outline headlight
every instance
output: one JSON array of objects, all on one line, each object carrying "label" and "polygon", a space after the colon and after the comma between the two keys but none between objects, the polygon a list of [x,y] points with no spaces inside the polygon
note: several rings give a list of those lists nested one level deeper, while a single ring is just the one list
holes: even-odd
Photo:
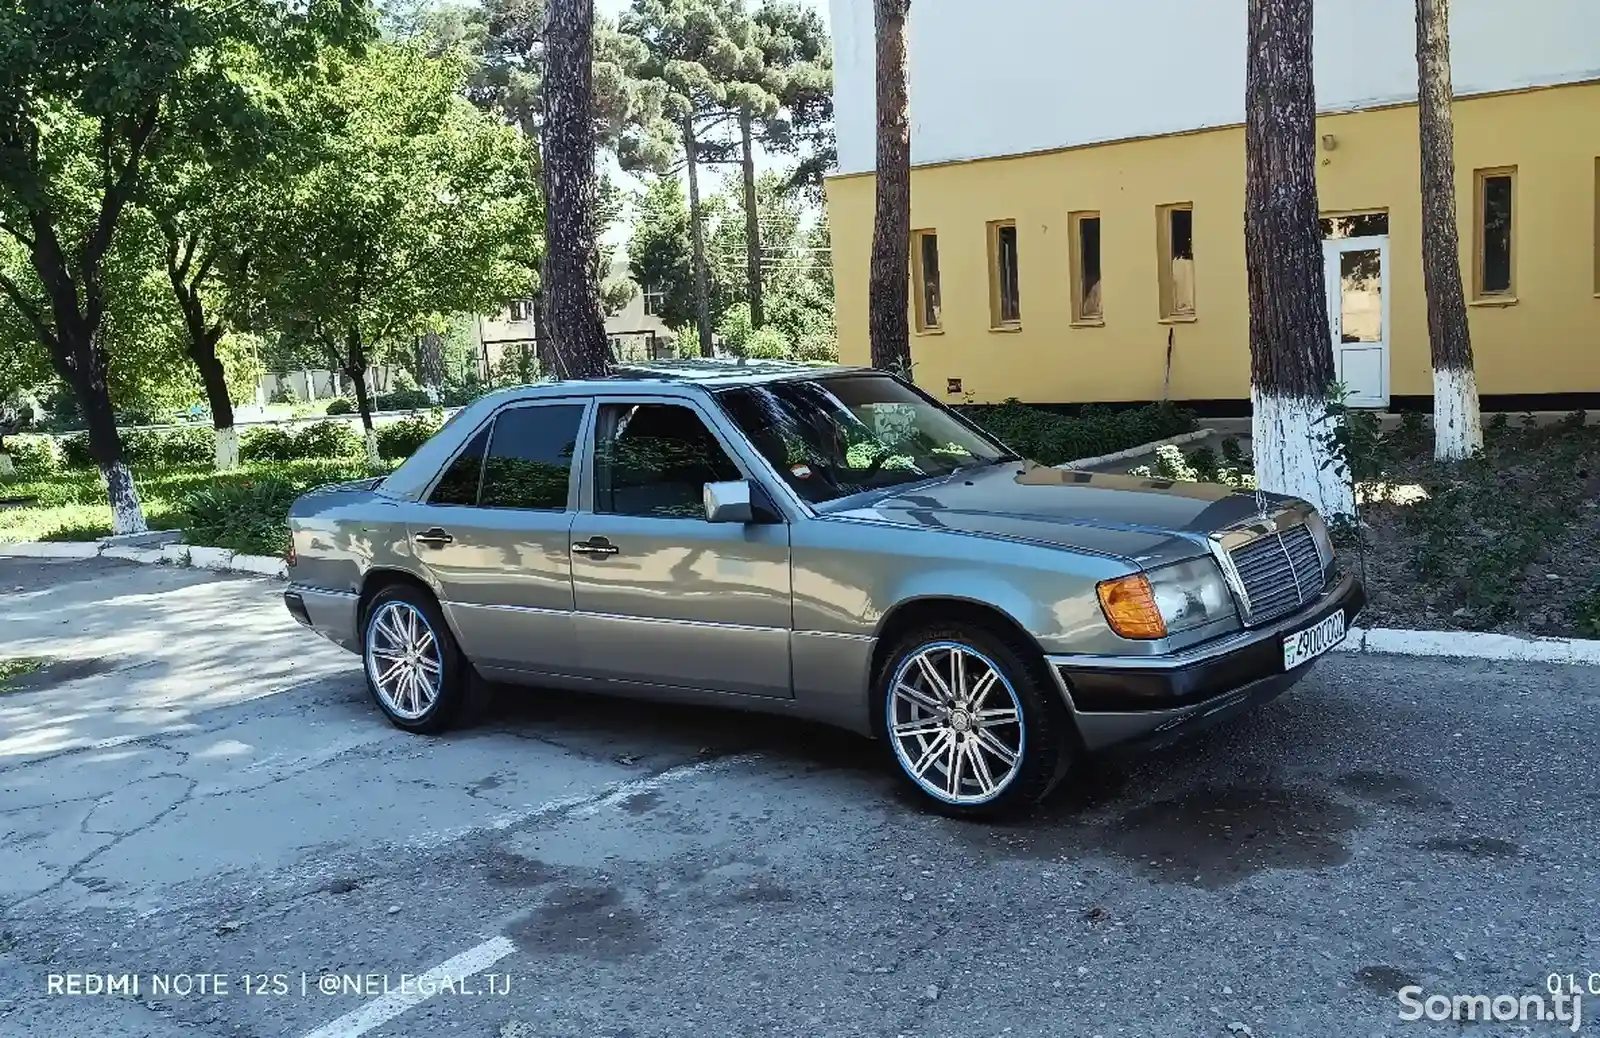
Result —
[{"label": "headlight", "polygon": [[1161,638],[1225,619],[1236,619],[1237,613],[1231,594],[1215,562],[1208,558],[1200,558],[1147,573],[1135,574],[1103,582],[1096,587],[1102,608],[1112,629],[1122,637],[1137,639]]},{"label": "headlight", "polygon": [[1307,516],[1306,525],[1311,534],[1325,574],[1330,570],[1335,558],[1335,552],[1329,528],[1319,513],[1313,511]]}]

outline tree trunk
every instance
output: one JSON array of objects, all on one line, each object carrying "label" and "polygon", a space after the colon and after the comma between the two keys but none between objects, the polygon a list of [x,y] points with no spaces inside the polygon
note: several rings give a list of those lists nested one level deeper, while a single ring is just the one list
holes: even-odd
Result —
[{"label": "tree trunk", "polygon": [[370,465],[377,466],[381,461],[372,413],[372,403],[367,382],[368,361],[359,331],[352,327],[347,333],[345,353],[340,365],[353,382],[356,402],[362,425],[365,454]]},{"label": "tree trunk", "polygon": [[594,277],[596,240],[592,215],[597,203],[592,82],[594,0],[549,0],[546,21],[542,177],[547,209],[543,293],[551,352],[562,378],[600,377],[612,370],[597,285]]},{"label": "tree trunk", "polygon": [[442,337],[438,332],[428,331],[421,338],[418,354],[418,366],[420,378],[431,403],[437,404],[440,400],[445,379],[445,370]]},{"label": "tree trunk", "polygon": [[1483,440],[1478,395],[1460,260],[1453,148],[1452,93],[1449,29],[1449,0],[1416,0],[1416,49],[1419,89],[1423,269],[1433,370],[1435,457],[1443,461],[1463,460],[1482,448]]},{"label": "tree trunk", "polygon": [[757,330],[765,325],[762,279],[762,252],[753,151],[753,132],[751,114],[741,111],[740,120],[742,151],[742,166],[746,231],[748,296],[752,327]]},{"label": "tree trunk", "polygon": [[198,369],[211,411],[216,448],[215,467],[218,471],[227,471],[237,468],[239,463],[238,438],[231,398],[226,382],[224,367],[216,354],[216,346],[222,335],[220,327],[203,332],[199,341],[190,338],[189,354]]},{"label": "tree trunk", "polygon": [[1246,87],[1246,210],[1244,215],[1251,358],[1252,438],[1257,481],[1261,489],[1300,497],[1332,517],[1351,516],[1354,510],[1353,490],[1334,460],[1327,397],[1334,375],[1316,184],[1316,117],[1312,65],[1313,0],[1249,0]]},{"label": "tree trunk", "polygon": [[910,377],[909,320],[909,269],[911,197],[906,24],[910,0],[874,0],[877,74],[875,216],[869,275],[869,331],[872,366]]},{"label": "tree trunk", "polygon": [[117,535],[140,534],[148,529],[131,472],[125,461],[107,381],[108,359],[99,341],[99,315],[102,311],[97,289],[89,286],[87,313],[78,311],[75,304],[53,306],[57,320],[50,352],[55,370],[72,389],[85,422],[90,454],[100,471],[112,515],[112,534]]},{"label": "tree trunk", "polygon": [[714,355],[711,326],[709,280],[705,258],[704,233],[698,183],[697,143],[692,115],[685,115],[682,121],[689,199],[689,216],[692,250],[692,263],[695,288],[696,319],[701,355],[706,358]]},{"label": "tree trunk", "polygon": [[519,376],[525,384],[534,380],[536,375],[551,377],[560,369],[552,348],[542,291],[534,296],[533,305],[534,343],[531,352],[527,343],[519,344]]}]

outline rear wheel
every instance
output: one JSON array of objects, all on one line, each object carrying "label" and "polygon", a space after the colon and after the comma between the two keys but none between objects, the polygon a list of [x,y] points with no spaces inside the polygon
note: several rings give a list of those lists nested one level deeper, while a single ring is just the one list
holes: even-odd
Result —
[{"label": "rear wheel", "polygon": [[1066,712],[1028,647],[979,626],[964,624],[935,624],[910,633],[892,649],[879,677],[877,693],[883,706],[882,733],[902,777],[932,809],[953,816],[992,817],[1028,809],[1052,790],[1070,762]]},{"label": "rear wheel", "polygon": [[374,597],[367,610],[363,631],[363,658],[369,693],[394,726],[412,732],[428,734],[443,732],[466,718],[475,678],[432,595],[402,583],[385,588]]}]

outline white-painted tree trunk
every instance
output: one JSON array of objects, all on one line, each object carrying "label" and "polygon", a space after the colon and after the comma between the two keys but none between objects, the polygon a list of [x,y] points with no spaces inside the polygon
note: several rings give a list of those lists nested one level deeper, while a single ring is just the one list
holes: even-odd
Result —
[{"label": "white-painted tree trunk", "polygon": [[369,463],[375,466],[381,464],[381,457],[379,452],[378,439],[375,429],[369,427],[365,432],[365,443],[367,456]]},{"label": "white-painted tree trunk", "polygon": [[7,480],[15,478],[16,474],[16,469],[12,458],[8,453],[0,452],[0,480]]},{"label": "white-painted tree trunk", "polygon": [[142,506],[130,471],[125,463],[119,462],[114,465],[102,466],[101,474],[108,493],[108,499],[112,512],[112,531],[114,535],[146,533],[148,529],[142,510]]},{"label": "white-painted tree trunk", "polygon": [[1267,396],[1252,386],[1252,448],[1258,488],[1305,499],[1329,518],[1353,519],[1354,513],[1354,494],[1348,475],[1342,473],[1325,438],[1334,431],[1333,422],[1322,420],[1328,406],[1322,400]]},{"label": "white-painted tree trunk", "polygon": [[1460,369],[1435,369],[1433,373],[1435,438],[1435,459],[1443,461],[1456,461],[1468,459],[1483,448],[1483,439],[1479,396],[1473,368]]},{"label": "white-painted tree trunk", "polygon": [[237,427],[230,427],[223,429],[214,429],[215,447],[215,467],[217,471],[230,471],[239,467],[239,436]]}]

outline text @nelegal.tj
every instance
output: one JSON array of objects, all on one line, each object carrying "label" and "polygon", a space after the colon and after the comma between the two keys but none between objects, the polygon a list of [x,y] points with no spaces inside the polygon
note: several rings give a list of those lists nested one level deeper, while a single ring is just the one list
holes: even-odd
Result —
[{"label": "text @nelegal.tj", "polygon": [[369,998],[393,994],[432,997],[436,995],[505,996],[511,993],[511,975],[487,972],[465,977],[431,973],[413,974],[306,972],[264,973],[170,972],[134,973],[49,973],[46,978],[47,995],[132,997],[293,996],[353,996]]}]

